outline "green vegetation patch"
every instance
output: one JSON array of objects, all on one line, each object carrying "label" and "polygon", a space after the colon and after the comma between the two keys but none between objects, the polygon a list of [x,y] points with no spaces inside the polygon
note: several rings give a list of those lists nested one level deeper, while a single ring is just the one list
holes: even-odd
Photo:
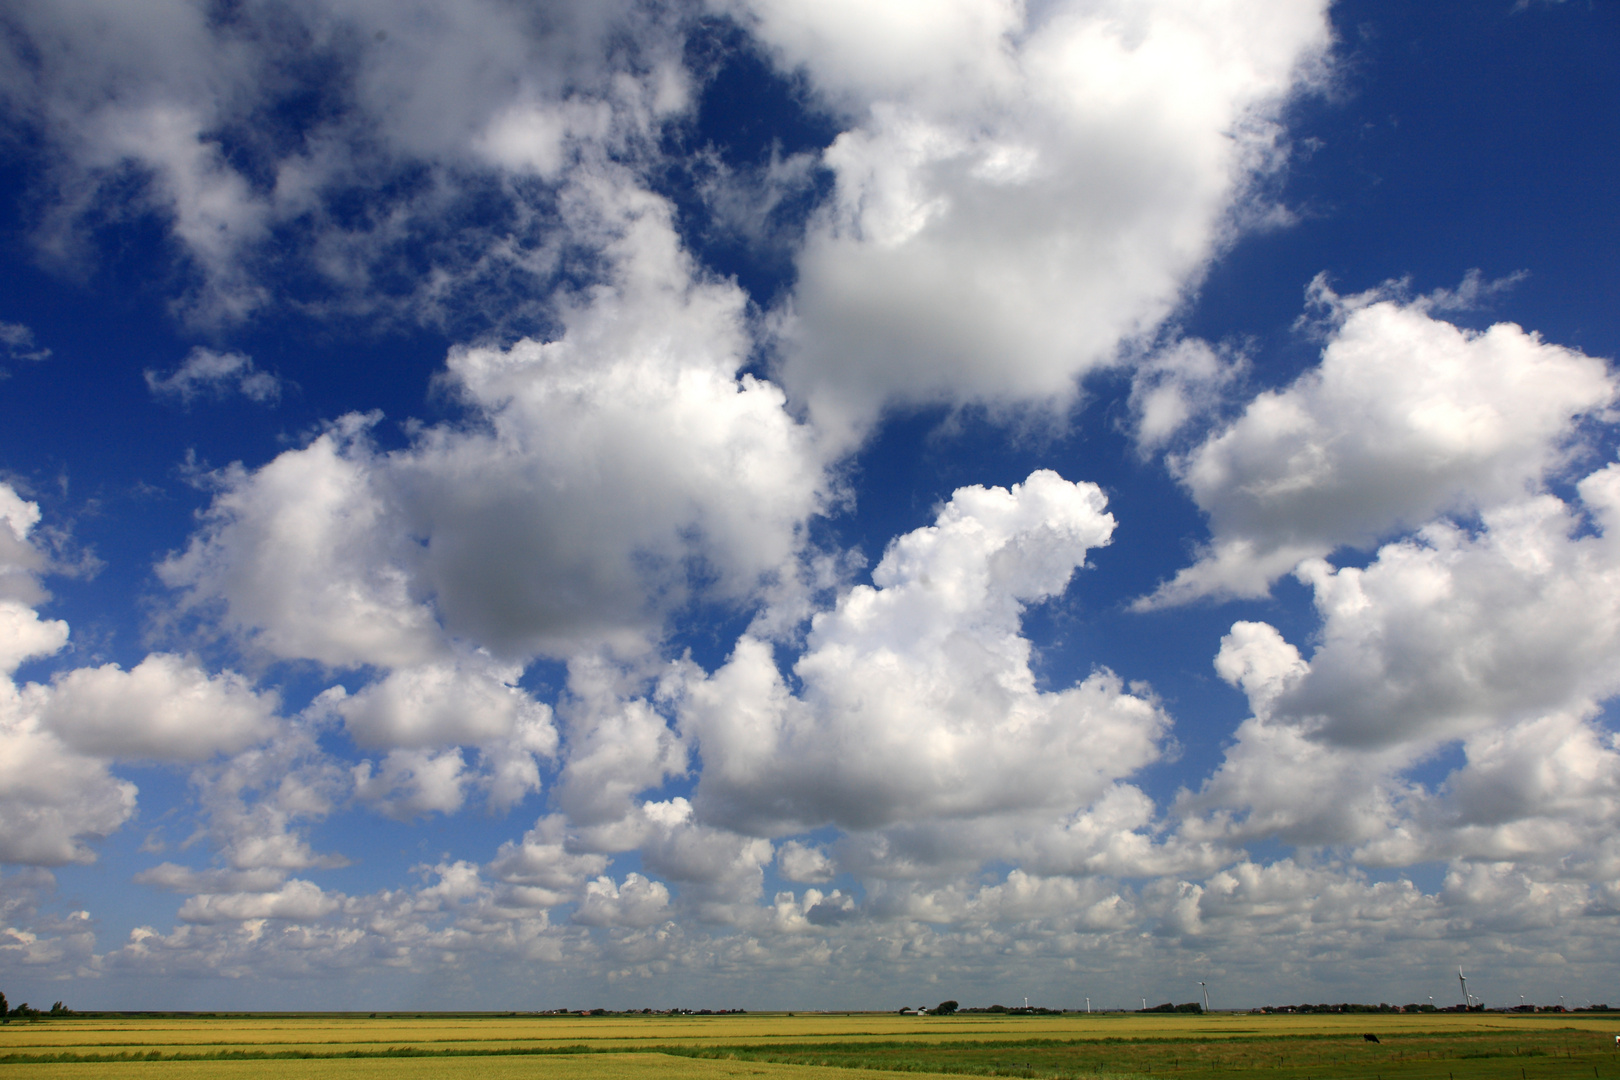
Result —
[{"label": "green vegetation patch", "polygon": [[891,1072],[920,1072],[1065,1080],[1084,1077],[1172,1077],[1181,1080],[1230,1080],[1234,1074],[1292,1080],[1359,1080],[1366,1077],[1399,1080],[1528,1080],[1590,1076],[1620,1078],[1620,1065],[1610,1035],[1568,1028],[1509,1032],[1469,1032],[1383,1035],[1374,1043],[1361,1034],[1313,1034],[1214,1039],[1180,1038],[1129,1038],[921,1043],[909,1042],[665,1048],[666,1053],[706,1059],[750,1060]]}]

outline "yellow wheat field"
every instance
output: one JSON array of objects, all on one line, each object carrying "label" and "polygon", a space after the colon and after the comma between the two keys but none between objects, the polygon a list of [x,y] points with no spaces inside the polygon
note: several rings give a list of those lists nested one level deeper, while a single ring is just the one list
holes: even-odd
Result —
[{"label": "yellow wheat field", "polygon": [[652,1053],[573,1055],[569,1056],[413,1059],[388,1058],[320,1060],[139,1062],[0,1065],[0,1078],[26,1080],[255,1080],[274,1076],[275,1080],[455,1080],[895,1080],[895,1073],[740,1061],[697,1060]]},{"label": "yellow wheat field", "polygon": [[[971,1014],[948,1017],[802,1013],[715,1016],[585,1017],[384,1014],[380,1016],[315,1014],[156,1018],[75,1018],[0,1026],[0,1057],[15,1053],[188,1054],[224,1052],[377,1053],[401,1046],[435,1052],[578,1048],[595,1052],[666,1046],[741,1046],[788,1043],[1007,1041],[1142,1038],[1213,1040],[1265,1036],[1346,1034],[1375,1029],[1390,1035],[1438,1032],[1531,1030],[1553,1026],[1605,1032],[1617,1028],[1614,1018],[1566,1015],[1469,1014],[1259,1016],[1242,1014],[1189,1015],[1075,1014],[1054,1017]],[[512,1063],[510,1058],[464,1058],[485,1070]],[[403,1068],[410,1059],[388,1059],[383,1063]],[[523,1068],[540,1068],[545,1062],[531,1058]]]}]

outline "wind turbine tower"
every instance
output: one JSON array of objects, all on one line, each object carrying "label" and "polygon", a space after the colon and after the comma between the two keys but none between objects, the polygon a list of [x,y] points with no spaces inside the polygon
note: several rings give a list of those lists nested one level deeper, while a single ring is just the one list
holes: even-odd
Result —
[{"label": "wind turbine tower", "polygon": [[1466,978],[1463,974],[1462,970],[1459,965],[1458,972],[1462,990],[1465,996],[1465,1008],[1471,1008],[1472,1001],[1466,986]]},{"label": "wind turbine tower", "polygon": [[1203,993],[1205,1013],[1210,1012],[1210,1007],[1206,983],[1203,981],[1198,981]]}]

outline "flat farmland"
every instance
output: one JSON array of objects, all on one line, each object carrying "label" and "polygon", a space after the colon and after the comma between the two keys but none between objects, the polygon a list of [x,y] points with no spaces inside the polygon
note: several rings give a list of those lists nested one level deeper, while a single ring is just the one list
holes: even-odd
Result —
[{"label": "flat farmland", "polygon": [[0,1078],[150,1077],[249,1078],[468,1076],[496,1080],[511,1076],[590,1080],[642,1077],[764,1077],[770,1080],[851,1080],[900,1072],[964,1076],[1226,1078],[1241,1075],[1291,1080],[1532,1080],[1555,1077],[1620,1078],[1620,1057],[1613,1047],[1620,1016],[1475,1014],[1305,1016],[1081,1014],[1048,1017],[971,1014],[948,1017],[817,1013],[708,1016],[577,1016],[414,1014],[377,1015],[277,1014],[157,1017],[82,1017],[9,1024],[0,1029]]},{"label": "flat farmland", "polygon": [[0,1066],[0,1076],[49,1080],[264,1080],[559,1080],[841,1080],[893,1080],[893,1073],[730,1060],[705,1060],[648,1053],[546,1056],[542,1057],[313,1059],[262,1061],[153,1061]]}]

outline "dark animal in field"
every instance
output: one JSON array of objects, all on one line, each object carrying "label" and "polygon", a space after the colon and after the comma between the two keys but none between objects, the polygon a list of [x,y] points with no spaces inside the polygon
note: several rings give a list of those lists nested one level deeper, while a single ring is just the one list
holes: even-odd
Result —
[{"label": "dark animal in field", "polygon": [[1374,1043],[1380,1043],[1379,1037],[1375,1034],[1368,1033],[1363,1035],[1364,1041]]}]

